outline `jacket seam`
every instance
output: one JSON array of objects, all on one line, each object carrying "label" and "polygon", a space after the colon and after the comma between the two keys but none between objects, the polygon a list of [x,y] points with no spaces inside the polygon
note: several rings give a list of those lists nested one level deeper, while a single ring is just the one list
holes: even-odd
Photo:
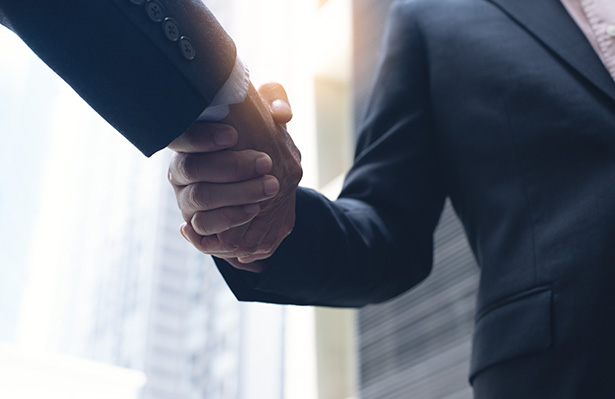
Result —
[{"label": "jacket seam", "polygon": [[506,119],[508,134],[510,138],[515,157],[516,163],[521,181],[522,188],[525,199],[527,210],[527,215],[530,232],[531,242],[532,265],[534,274],[534,284],[538,284],[538,274],[536,244],[535,224],[534,211],[530,197],[527,179],[525,172],[526,168],[523,167],[520,155],[519,147],[514,135],[512,125],[509,99],[505,99],[506,115]]}]

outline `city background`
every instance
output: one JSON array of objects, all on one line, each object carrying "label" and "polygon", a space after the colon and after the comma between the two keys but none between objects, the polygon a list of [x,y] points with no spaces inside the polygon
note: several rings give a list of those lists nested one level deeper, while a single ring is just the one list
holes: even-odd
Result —
[{"label": "city background", "polygon": [[[102,120],[10,32],[0,28],[0,138],[0,343],[0,396],[14,399],[45,398],[237,399],[290,398],[294,399],[405,398],[470,399],[467,379],[474,300],[478,272],[454,214],[448,205],[436,234],[436,265],[431,277],[414,291],[388,303],[354,310],[269,305],[237,302],[225,285],[209,257],[195,251],[177,233],[181,220],[166,174],[169,152],[163,150],[148,160]],[[235,41],[256,85],[275,79],[286,87],[295,116],[288,128],[303,155],[304,178],[301,185],[317,188],[334,198],[352,158],[354,140],[377,64],[380,42],[390,0],[205,0]]]}]

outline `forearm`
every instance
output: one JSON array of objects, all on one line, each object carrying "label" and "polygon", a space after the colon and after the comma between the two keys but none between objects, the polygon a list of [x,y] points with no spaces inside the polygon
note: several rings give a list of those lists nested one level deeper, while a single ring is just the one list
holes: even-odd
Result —
[{"label": "forearm", "polygon": [[[199,1],[187,1],[157,0],[162,9],[162,14],[153,17],[147,12],[146,5],[126,0],[96,0],[42,2],[31,0],[2,0],[0,4],[0,20],[22,38],[35,53],[68,83],[104,118],[148,156],[164,147],[188,128],[210,103],[231,72],[235,59],[235,45],[208,9]],[[166,34],[163,29],[166,18],[171,18],[178,29],[176,36]],[[182,37],[192,45],[192,52],[184,52]]]},{"label": "forearm", "polygon": [[[343,307],[353,307],[385,301],[401,293],[422,281],[431,269],[431,232],[426,231],[419,237],[409,228],[405,228],[400,220],[401,215],[388,215],[365,202],[352,199],[341,199],[333,202],[316,192],[300,187],[297,195],[296,222],[295,229],[282,243],[273,256],[264,261],[268,268],[262,275],[236,270],[221,259],[215,259],[219,269],[238,299],[248,301]],[[421,225],[417,219],[415,226]]]}]

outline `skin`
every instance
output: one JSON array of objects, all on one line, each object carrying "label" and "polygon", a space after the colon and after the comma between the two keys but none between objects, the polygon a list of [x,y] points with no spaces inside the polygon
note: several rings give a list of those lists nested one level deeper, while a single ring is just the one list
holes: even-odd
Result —
[{"label": "skin", "polygon": [[295,192],[302,175],[299,152],[287,133],[285,124],[293,117],[285,91],[280,84],[271,83],[261,87],[258,92],[251,86],[245,103],[231,106],[230,115],[219,123],[196,123],[168,146],[174,152],[169,165],[169,181],[174,188],[179,208],[186,223],[180,227],[180,232],[199,251],[225,259],[236,268],[261,273],[265,268],[264,260],[272,255],[285,237],[293,230],[295,218]]}]

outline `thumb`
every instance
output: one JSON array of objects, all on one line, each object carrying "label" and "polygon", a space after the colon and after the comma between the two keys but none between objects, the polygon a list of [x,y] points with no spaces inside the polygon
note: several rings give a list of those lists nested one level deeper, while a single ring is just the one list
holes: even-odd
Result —
[{"label": "thumb", "polygon": [[282,85],[275,82],[263,84],[257,91],[265,104],[269,105],[273,118],[277,123],[284,124],[288,122],[292,119],[292,111],[289,103],[287,94]]}]

